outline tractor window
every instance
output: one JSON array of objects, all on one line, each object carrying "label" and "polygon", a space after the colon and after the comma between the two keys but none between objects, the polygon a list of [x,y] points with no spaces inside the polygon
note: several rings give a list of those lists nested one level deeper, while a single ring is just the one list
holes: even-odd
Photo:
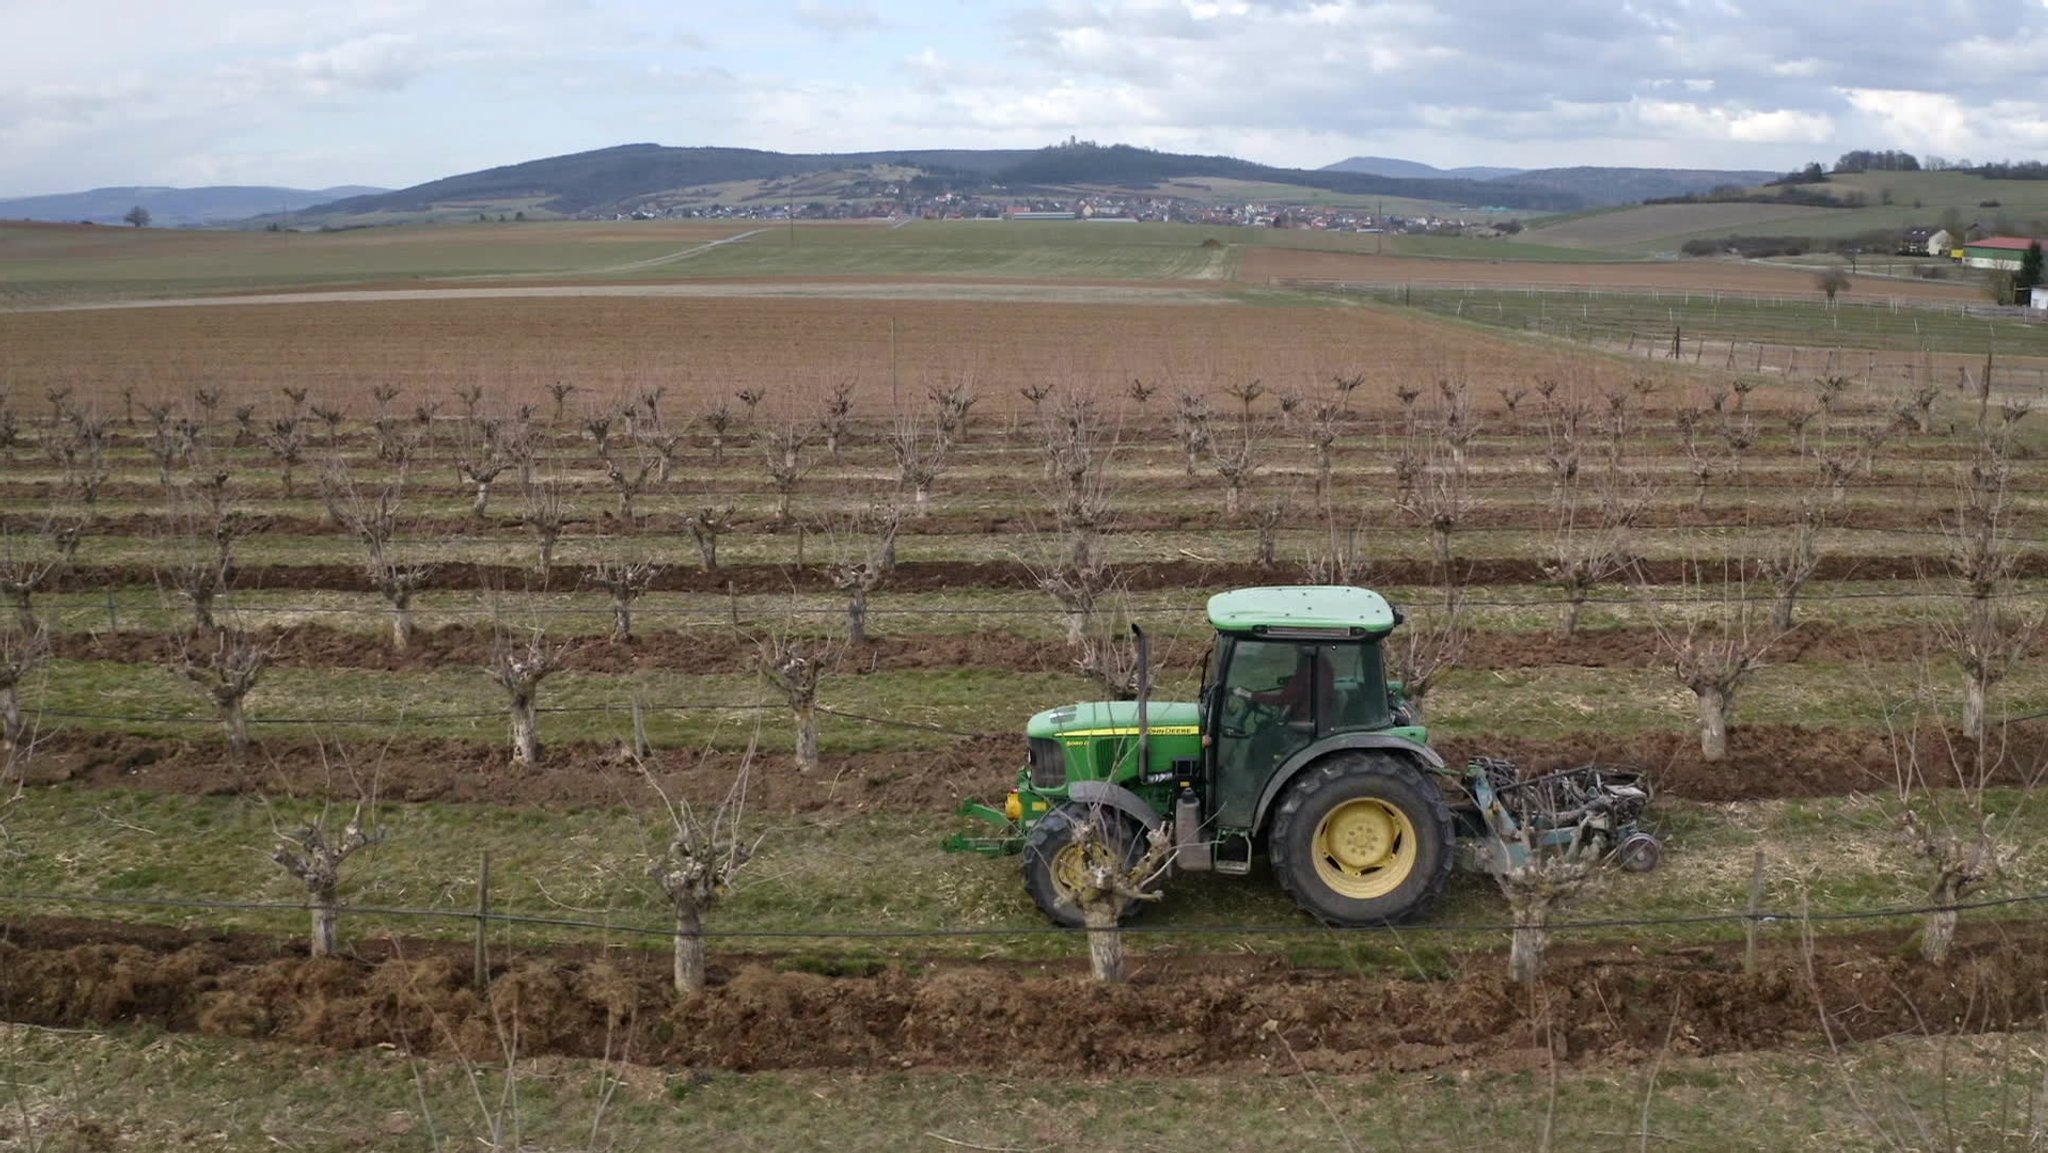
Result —
[{"label": "tractor window", "polygon": [[1320,646],[1319,666],[1329,672],[1333,683],[1323,696],[1326,706],[1322,719],[1324,733],[1382,728],[1390,723],[1381,648],[1377,643],[1347,643]]}]

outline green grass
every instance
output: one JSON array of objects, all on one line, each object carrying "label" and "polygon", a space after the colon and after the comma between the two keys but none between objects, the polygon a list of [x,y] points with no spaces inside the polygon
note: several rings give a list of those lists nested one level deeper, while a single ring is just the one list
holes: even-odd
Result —
[{"label": "green grass", "polygon": [[1175,1078],[1140,1072],[1109,1078],[911,1071],[723,1073],[549,1058],[516,1066],[517,1111],[494,1107],[505,1097],[504,1066],[413,1060],[388,1052],[339,1053],[130,1029],[73,1033],[0,1025],[0,1139],[24,1150],[192,1148],[226,1153],[483,1148],[495,1114],[535,1149],[718,1149],[741,1153],[880,1153],[961,1148],[1150,1151],[1196,1149],[1243,1153],[1283,1148],[1534,1149],[1547,1127],[1554,1148],[1634,1149],[1647,1125],[1652,1147],[1719,1153],[1763,1149],[1879,1150],[1915,1147],[1923,1132],[1945,1149],[2019,1149],[2042,1108],[2037,1037],[2025,1035],[1897,1039],[1845,1048],[1839,1056],[1807,1050],[1661,1059],[1637,1069],[1603,1065],[1517,1072],[1509,1054],[1481,1069],[1398,1074],[1294,1076],[1284,1049],[1241,1057],[1270,1060],[1272,1072]]},{"label": "green grass", "polygon": [[[1130,280],[1229,279],[1236,266],[1234,246],[1243,230],[1184,225],[990,220],[968,221],[917,221],[900,227],[766,228],[745,240],[706,251],[687,260],[649,268],[632,274],[643,278],[855,276],[935,276]],[[1205,239],[1220,239],[1221,247],[1203,247]]]},{"label": "green grass", "polygon": [[1616,255],[1587,249],[1541,243],[1541,237],[1525,240],[1518,238],[1483,238],[1456,236],[1400,235],[1388,238],[1387,251],[1395,255],[1492,262],[1522,261],[1583,263],[1590,262],[1613,262],[1619,259]]},{"label": "green grass", "polygon": [[[1033,959],[1078,958],[1080,943],[1073,935],[1049,933],[1020,882],[1019,859],[944,853],[938,842],[964,827],[962,817],[884,813],[818,815],[754,813],[748,827],[761,837],[758,855],[709,926],[721,933],[850,932],[820,940],[720,937],[716,951],[791,955],[797,967],[837,958],[941,955]],[[304,920],[297,911],[212,910],[96,903],[84,898],[293,904],[305,892],[265,859],[276,835],[314,814],[308,802],[240,797],[194,797],[55,786],[30,792],[8,812],[9,853],[0,910],[297,934]],[[347,865],[343,896],[351,906],[467,912],[474,909],[479,860],[491,853],[494,910],[622,926],[605,930],[500,923],[492,938],[506,950],[570,940],[660,949],[667,907],[646,877],[647,854],[664,842],[645,787],[621,773],[619,804],[600,809],[547,811],[430,803],[382,806],[373,820],[387,838]],[[1869,796],[1717,805],[1660,800],[1651,815],[1666,844],[1665,866],[1647,875],[1603,869],[1560,916],[1560,920],[1647,920],[1738,913],[1747,905],[1754,851],[1767,851],[1766,909],[1830,914],[1916,906],[1927,891],[1924,874],[1897,836],[1898,805]],[[1488,960],[1506,938],[1496,929],[1506,918],[1501,897],[1486,878],[1460,873],[1437,909],[1407,929],[1343,934],[1321,929],[1297,910],[1261,867],[1248,877],[1183,874],[1138,925],[1163,932],[1133,936],[1140,954],[1237,950],[1286,956],[1298,963],[1439,977]],[[2010,790],[1990,797],[2017,863],[1989,894],[2035,893],[2048,886],[2048,808]],[[1669,946],[1741,938],[1739,923],[1560,928],[1559,940]],[[460,917],[431,921],[364,911],[344,917],[345,933],[464,938],[471,930]],[[1816,922],[1819,932],[1858,931],[1900,923]],[[12,903],[7,892],[55,894],[57,903]],[[2033,915],[2018,907],[1969,913],[1970,919]],[[1925,816],[1950,798],[1933,793],[1920,802]],[[859,940],[862,931],[902,932],[903,938]],[[983,937],[918,936],[947,930],[976,930]],[[1219,929],[1226,934],[1175,935],[1170,929]],[[625,925],[658,930],[650,937],[624,931]]]},{"label": "green grass", "polygon": [[1715,291],[1554,292],[1490,288],[1438,289],[1407,287],[1373,290],[1370,297],[1478,324],[1616,345],[1634,333],[1638,349],[1668,343],[1675,328],[1690,342],[1701,340],[1978,354],[1994,349],[2000,356],[2048,356],[2048,328],[2014,317],[1971,317],[1948,305],[1936,308],[1861,301],[1857,293],[1870,282],[1862,282],[1832,306],[1821,300],[1800,300]]}]

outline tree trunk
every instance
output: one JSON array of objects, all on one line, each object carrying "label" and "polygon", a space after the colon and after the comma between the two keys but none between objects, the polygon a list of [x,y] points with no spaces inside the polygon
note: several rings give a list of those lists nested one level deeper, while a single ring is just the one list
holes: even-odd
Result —
[{"label": "tree trunk", "polygon": [[866,643],[867,606],[868,590],[864,585],[857,585],[851,590],[848,608],[849,636],[849,643],[857,646]]},{"label": "tree trunk", "polygon": [[818,767],[820,750],[819,723],[815,705],[810,703],[793,706],[797,725],[796,744],[796,761],[799,772],[810,773]]},{"label": "tree trunk", "polygon": [[1726,758],[1728,739],[1728,726],[1733,709],[1733,696],[1727,689],[1714,685],[1696,687],[1703,759],[1709,762],[1718,762]]},{"label": "tree trunk", "polygon": [[707,535],[700,535],[696,538],[700,553],[700,558],[705,571],[714,571],[718,568],[716,555],[717,547],[717,541],[715,536]]},{"label": "tree trunk", "polygon": [[1772,618],[1773,627],[1780,631],[1787,631],[1793,628],[1798,589],[1790,585],[1783,586],[1773,607]]},{"label": "tree trunk", "polygon": [[914,486],[913,499],[916,515],[920,520],[929,516],[930,486],[928,484]]},{"label": "tree trunk", "polygon": [[1083,901],[1083,915],[1087,933],[1092,974],[1097,981],[1108,983],[1122,983],[1126,978],[1124,945],[1118,925],[1119,902],[1112,896]]},{"label": "tree trunk", "polygon": [[1567,607],[1555,630],[1556,637],[1560,639],[1573,637],[1576,633],[1587,596],[1584,591],[1575,589],[1568,592]]},{"label": "tree trunk", "polygon": [[237,764],[241,763],[248,749],[249,741],[241,698],[237,696],[223,702],[220,707],[222,721],[226,731],[232,761]]},{"label": "tree trunk", "polygon": [[[1929,963],[1940,964],[1945,960],[1952,946],[1959,915],[1954,908],[1927,913],[1923,925],[1921,943],[1921,956]],[[1949,906],[1956,904],[1961,899],[1956,884],[1945,875],[1936,885],[1930,897],[1930,904]]]},{"label": "tree trunk", "polygon": [[1988,707],[1989,679],[1978,673],[1970,673],[1966,678],[1962,725],[1964,736],[1982,746],[1986,737],[1986,718]]},{"label": "tree trunk", "polygon": [[485,481],[476,481],[471,513],[474,519],[481,520],[485,518],[490,487],[490,483]]},{"label": "tree trunk", "polygon": [[1511,938],[1510,969],[1512,979],[1521,984],[1534,984],[1540,979],[1549,937],[1545,910],[1524,908],[1516,910]]},{"label": "tree trunk", "polygon": [[339,952],[339,941],[337,895],[331,891],[314,893],[311,914],[310,953],[314,956],[330,956]]},{"label": "tree trunk", "polygon": [[281,476],[283,495],[286,499],[291,499],[295,496],[293,467],[288,463],[281,466]]},{"label": "tree trunk", "polygon": [[679,903],[677,907],[673,963],[674,988],[678,994],[687,995],[702,992],[706,987],[707,953],[705,940],[702,934],[701,912],[693,905]]},{"label": "tree trunk", "polygon": [[413,630],[413,620],[409,597],[393,601],[392,634],[393,649],[403,652],[408,646]]},{"label": "tree trunk", "polygon": [[622,642],[631,639],[631,602],[624,597],[615,595],[613,605],[613,615],[614,621],[611,640]]},{"label": "tree trunk", "polygon": [[1226,514],[1234,518],[1240,515],[1242,504],[1242,487],[1234,483],[1226,485]]},{"label": "tree trunk", "polygon": [[12,681],[0,686],[0,749],[13,749],[18,745],[23,731],[23,725],[18,687]]},{"label": "tree trunk", "polygon": [[535,707],[532,690],[528,687],[515,693],[510,704],[510,716],[514,763],[528,765],[536,765],[541,761],[542,751],[538,739]]}]

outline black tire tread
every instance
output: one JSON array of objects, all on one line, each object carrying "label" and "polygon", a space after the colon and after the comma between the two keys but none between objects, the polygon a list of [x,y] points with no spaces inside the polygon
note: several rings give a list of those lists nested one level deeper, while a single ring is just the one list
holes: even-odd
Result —
[{"label": "black tire tread", "polygon": [[[1392,923],[1415,917],[1440,898],[1455,864],[1455,830],[1450,807],[1441,789],[1410,761],[1382,753],[1337,753],[1310,766],[1288,786],[1269,826],[1267,859],[1283,890],[1304,910],[1331,926]],[[1295,824],[1310,801],[1328,789],[1360,777],[1378,777],[1406,783],[1424,798],[1430,820],[1436,825],[1441,850],[1434,868],[1427,871],[1424,887],[1405,907],[1360,922],[1334,917],[1319,908],[1301,891],[1302,873],[1287,856]],[[1313,865],[1303,864],[1311,877]]]}]

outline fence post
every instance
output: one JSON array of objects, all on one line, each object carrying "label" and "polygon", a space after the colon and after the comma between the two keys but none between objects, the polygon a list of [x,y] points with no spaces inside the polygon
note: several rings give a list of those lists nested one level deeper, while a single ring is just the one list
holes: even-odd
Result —
[{"label": "fence post", "polygon": [[489,921],[491,862],[490,852],[486,849],[481,856],[479,875],[473,961],[473,975],[474,987],[480,991],[487,988],[489,979],[487,956],[487,932]]},{"label": "fence post", "polygon": [[1755,975],[1758,970],[1759,915],[1764,889],[1765,850],[1760,846],[1754,852],[1752,880],[1745,924],[1746,945],[1745,949],[1744,970],[1747,975]]}]

